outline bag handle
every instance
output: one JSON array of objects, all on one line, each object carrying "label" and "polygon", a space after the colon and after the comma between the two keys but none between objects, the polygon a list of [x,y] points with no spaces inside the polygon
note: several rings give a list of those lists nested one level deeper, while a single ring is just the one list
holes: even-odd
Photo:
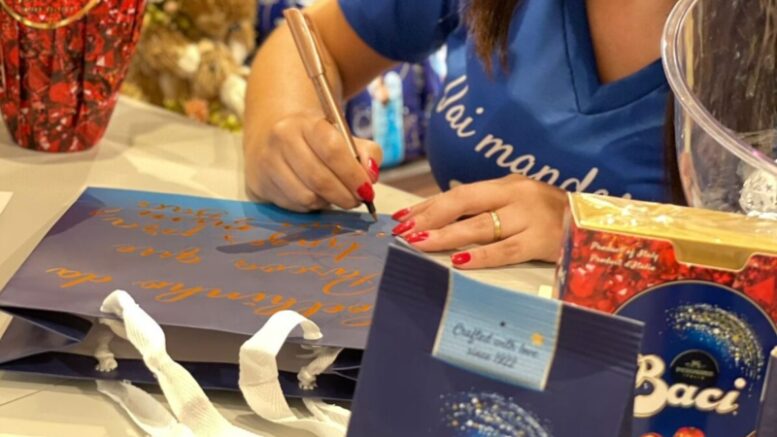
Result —
[{"label": "bag handle", "polygon": [[[146,365],[156,376],[164,394],[173,411],[172,415],[151,396],[128,383],[98,381],[98,390],[117,402],[129,415],[136,424],[153,437],[216,436],[220,437],[259,436],[231,424],[218,412],[193,377],[166,353],[164,331],[125,291],[116,290],[105,299],[100,311],[117,316],[119,320],[103,319],[99,321],[117,335],[126,339],[138,349]],[[305,340],[316,340],[322,337],[319,326],[294,311],[281,311],[270,318],[263,327],[240,348],[240,388],[251,409],[262,418],[280,425],[308,431],[322,437],[344,437],[350,414],[349,410],[314,399],[302,399],[310,415],[301,417],[290,408],[281,389],[276,357],[287,338],[296,326],[301,326]],[[299,372],[300,385],[309,389],[315,387],[315,378],[333,364],[341,349],[313,346],[312,361]],[[115,361],[109,350],[110,336],[101,336],[96,352],[100,368],[115,367]]]},{"label": "bag handle", "polygon": [[189,428],[178,421],[165,407],[149,394],[127,382],[97,380],[97,390],[117,403],[144,432],[153,437],[194,437],[195,435]]},{"label": "bag handle", "polygon": [[[316,400],[308,399],[305,404],[313,415],[301,418],[290,409],[280,386],[276,356],[292,330],[299,325],[306,340],[319,340],[322,336],[317,324],[295,312],[286,310],[274,314],[259,331],[240,348],[240,373],[239,386],[248,404],[256,414],[274,423],[308,431],[323,437],[345,436],[347,419],[351,415],[348,410]],[[300,371],[299,376],[302,387],[314,387],[315,376],[321,373],[333,363],[340,351],[336,348],[321,348],[311,363]]]},{"label": "bag handle", "polygon": [[[154,431],[153,436],[167,437],[187,435],[185,428],[194,436],[260,436],[232,425],[218,412],[191,374],[169,356],[166,350],[166,339],[161,327],[139,306],[127,292],[118,290],[110,294],[104,301],[101,307],[102,312],[116,316],[123,321],[123,327],[113,323],[106,325],[115,330],[117,335],[124,336],[140,353],[145,364],[155,376],[178,422],[172,420],[161,405],[139,389],[129,389],[130,384],[118,385],[103,384],[97,388],[113,399],[120,400],[120,404],[137,424],[147,432]],[[147,412],[155,410],[159,412],[151,415]]]}]

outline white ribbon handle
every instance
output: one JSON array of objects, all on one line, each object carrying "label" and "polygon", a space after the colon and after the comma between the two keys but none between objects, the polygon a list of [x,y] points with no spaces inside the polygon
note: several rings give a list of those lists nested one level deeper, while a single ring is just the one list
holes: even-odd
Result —
[{"label": "white ribbon handle", "polygon": [[[298,417],[290,408],[283,393],[278,379],[277,354],[291,332],[298,325],[302,328],[304,339],[309,340],[321,339],[321,331],[315,323],[292,311],[281,311],[272,316],[260,330],[240,348],[240,375],[239,386],[248,404],[257,415],[274,423],[308,431],[322,437],[340,437],[345,435],[347,423],[350,413],[345,409],[319,401],[309,399],[304,402],[313,415],[309,417]],[[331,365],[340,350],[335,348],[322,348],[316,358],[307,366],[300,371],[299,377],[302,387],[314,385],[315,377]]]},{"label": "white ribbon handle", "polygon": [[[164,334],[161,328],[125,291],[116,290],[105,299],[100,311],[117,316],[124,322],[101,318],[100,323],[117,335],[128,340],[140,353],[146,365],[156,377],[172,410],[172,414],[151,396],[128,383],[98,381],[98,390],[119,404],[139,427],[153,437],[259,437],[258,435],[232,425],[218,412],[193,377],[167,354]],[[295,312],[281,311],[271,317],[259,331],[240,348],[240,389],[253,411],[261,417],[277,424],[307,431],[321,437],[344,437],[350,415],[349,410],[314,399],[302,399],[310,415],[301,417],[291,410],[281,389],[276,357],[292,330],[298,325],[302,327],[305,340],[321,339],[322,333],[316,324]],[[310,390],[315,386],[315,379],[334,362],[341,349],[312,346],[311,363],[302,368],[298,375],[301,388]],[[109,347],[111,336],[101,331],[95,356],[99,359],[98,370],[109,371],[117,366]]]},{"label": "white ribbon handle", "polygon": [[193,432],[186,426],[178,422],[174,416],[159,402],[146,392],[126,382],[97,380],[97,390],[106,395],[122,407],[130,417],[144,432],[153,437],[194,437]]},{"label": "white ribbon handle", "polygon": [[[135,302],[129,294],[121,290],[116,290],[105,299],[101,308],[102,312],[115,315],[124,321],[123,330],[114,323],[108,324],[118,335],[126,334],[126,338],[140,353],[146,365],[156,377],[178,423],[174,421],[159,403],[139,389],[131,389],[129,384],[119,386],[108,384],[101,384],[98,388],[120,404],[139,426],[154,437],[167,437],[191,435],[198,437],[222,437],[259,436],[231,424],[218,412],[193,377],[167,354],[164,334],[160,326],[144,311]],[[151,413],[155,408],[158,413]]]}]

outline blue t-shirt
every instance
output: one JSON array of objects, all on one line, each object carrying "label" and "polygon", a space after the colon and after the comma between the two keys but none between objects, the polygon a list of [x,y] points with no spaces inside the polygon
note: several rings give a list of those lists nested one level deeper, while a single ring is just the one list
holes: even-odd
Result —
[{"label": "blue t-shirt", "polygon": [[668,87],[659,60],[628,77],[605,85],[599,81],[584,0],[523,0],[514,15],[509,38],[509,73],[505,74],[495,62],[493,78],[489,78],[474,50],[460,15],[460,2],[455,0],[338,0],[347,20],[366,43],[384,56],[398,61],[415,62],[423,59],[443,45],[447,47],[447,75],[442,94],[432,112],[427,139],[427,153],[435,177],[442,188],[447,189],[457,182],[466,183],[518,173],[573,191],[582,191],[660,201],[668,200],[663,162],[663,125]]}]

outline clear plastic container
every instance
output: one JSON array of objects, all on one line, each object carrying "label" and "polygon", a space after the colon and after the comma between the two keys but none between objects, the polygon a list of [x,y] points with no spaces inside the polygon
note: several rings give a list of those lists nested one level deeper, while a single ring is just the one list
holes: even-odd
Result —
[{"label": "clear plastic container", "polygon": [[664,68],[675,97],[674,115],[677,162],[686,199],[691,206],[777,218],[777,69],[777,0],[679,0],[667,22],[662,45]]}]

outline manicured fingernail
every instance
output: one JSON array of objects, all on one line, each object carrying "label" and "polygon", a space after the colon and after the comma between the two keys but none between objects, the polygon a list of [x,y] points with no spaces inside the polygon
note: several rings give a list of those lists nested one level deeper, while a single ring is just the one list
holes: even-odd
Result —
[{"label": "manicured fingernail", "polygon": [[379,167],[374,159],[370,158],[369,158],[368,162],[369,168],[369,172],[373,183],[374,183],[378,182],[380,171]]},{"label": "manicured fingernail", "polygon": [[462,252],[460,253],[454,254],[451,258],[453,264],[459,266],[467,263],[471,261],[471,254],[468,252]]},{"label": "manicured fingernail", "polygon": [[405,218],[410,214],[411,210],[407,208],[395,212],[392,216],[393,220],[397,221],[401,221]]},{"label": "manicured fingernail", "polygon": [[413,244],[418,243],[424,241],[429,237],[429,233],[425,231],[421,231],[423,232],[417,232],[409,234],[405,239],[407,242]]},{"label": "manicured fingernail", "polygon": [[393,236],[394,235],[400,235],[405,233],[410,230],[415,226],[415,222],[413,221],[408,221],[410,222],[405,222],[401,223],[395,227],[392,231]]},{"label": "manicured fingernail", "polygon": [[368,182],[363,183],[357,190],[357,194],[358,194],[360,198],[366,202],[372,202],[375,196],[374,191],[372,185]]}]

